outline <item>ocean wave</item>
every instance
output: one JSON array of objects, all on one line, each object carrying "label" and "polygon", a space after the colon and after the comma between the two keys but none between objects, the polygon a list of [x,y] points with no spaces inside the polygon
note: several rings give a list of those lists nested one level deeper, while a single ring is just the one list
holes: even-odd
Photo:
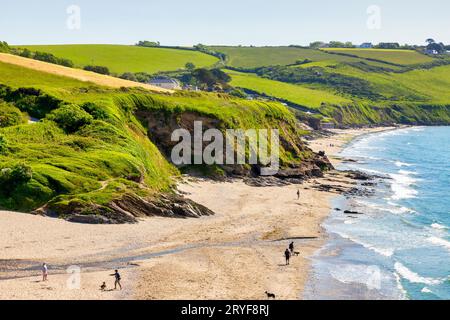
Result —
[{"label": "ocean wave", "polygon": [[437,285],[442,283],[442,280],[427,277],[423,277],[413,271],[412,271],[399,262],[396,262],[394,266],[395,269],[398,274],[403,278],[407,280],[412,283],[421,283],[429,285]]},{"label": "ocean wave", "polygon": [[335,232],[342,237],[360,245],[367,249],[386,257],[390,257],[394,254],[395,250],[394,248],[380,248],[373,245],[360,240],[345,233],[339,232]]},{"label": "ocean wave", "polygon": [[415,198],[418,194],[417,190],[413,189],[414,188],[410,187],[416,184],[417,180],[404,172],[403,173],[399,173],[395,174],[390,174],[392,179],[391,188],[394,194],[391,198],[394,200],[398,200],[411,198]]},{"label": "ocean wave", "polygon": [[433,223],[432,225],[431,223],[431,227],[434,229],[442,230],[449,229],[445,226],[437,223]]},{"label": "ocean wave", "polygon": [[423,288],[422,288],[421,292],[424,293],[433,293],[431,290],[426,287],[425,287]]},{"label": "ocean wave", "polygon": [[362,265],[350,264],[345,265],[340,265],[339,268],[333,268],[329,270],[332,277],[342,283],[348,284],[351,283],[357,283],[366,285],[368,289],[380,289],[381,287],[382,276],[379,268],[375,266]]},{"label": "ocean wave", "polygon": [[413,165],[411,164],[399,161],[395,161],[395,165],[398,167],[410,167]]},{"label": "ocean wave", "polygon": [[410,208],[403,206],[399,205],[396,203],[389,201],[388,200],[387,205],[381,205],[372,203],[368,201],[358,199],[354,201],[360,206],[364,207],[383,212],[387,211],[394,214],[416,213],[416,211]]},{"label": "ocean wave", "polygon": [[448,241],[444,239],[436,237],[430,237],[426,239],[428,240],[427,241],[436,245],[446,247],[449,251],[450,249],[450,241]]}]

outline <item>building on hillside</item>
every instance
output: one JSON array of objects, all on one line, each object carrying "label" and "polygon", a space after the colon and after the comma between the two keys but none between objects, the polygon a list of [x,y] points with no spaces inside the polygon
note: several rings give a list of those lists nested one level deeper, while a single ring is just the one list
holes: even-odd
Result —
[{"label": "building on hillside", "polygon": [[158,77],[152,78],[148,83],[148,84],[166,89],[173,90],[181,90],[181,85],[179,81],[175,79],[167,77],[160,76]]},{"label": "building on hillside", "polygon": [[373,48],[373,44],[368,42],[362,44],[358,47],[363,48]]},{"label": "building on hillside", "polygon": [[184,85],[183,88],[183,90],[190,91],[199,91],[201,90],[197,87],[199,86],[189,85]]},{"label": "building on hillside", "polygon": [[427,49],[423,52],[425,52],[425,54],[432,55],[437,55],[440,53],[436,50]]}]

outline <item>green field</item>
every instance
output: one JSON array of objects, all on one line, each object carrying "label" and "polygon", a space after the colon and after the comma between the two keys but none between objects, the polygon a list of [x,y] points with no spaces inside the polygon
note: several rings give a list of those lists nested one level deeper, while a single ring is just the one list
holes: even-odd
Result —
[{"label": "green field", "polygon": [[437,67],[426,70],[417,70],[401,73],[397,73],[389,72],[385,73],[365,72],[359,69],[346,65],[340,65],[329,70],[329,71],[366,80],[372,84],[377,92],[392,100],[423,102],[441,104],[450,104],[450,65]]},{"label": "green field", "polygon": [[34,46],[17,46],[20,48],[27,48],[32,51],[40,51],[50,53],[60,58],[65,58],[71,60],[77,67],[81,68],[87,65],[94,65],[105,66],[109,68],[110,72],[121,74],[127,72],[146,72],[151,74],[164,71],[174,71],[180,69],[184,69],[186,63],[190,62],[194,63],[197,67],[208,67],[213,65],[219,60],[212,56],[196,51],[165,48],[148,48],[135,46],[117,45],[38,45]]},{"label": "green field", "polygon": [[434,60],[434,59],[430,57],[412,50],[373,49],[344,48],[326,48],[321,51],[354,55],[359,57],[379,60],[400,65],[405,65],[420,64],[430,62]]},{"label": "green field", "polygon": [[266,66],[283,65],[290,65],[306,59],[316,62],[322,61],[347,62],[358,62],[362,59],[331,54],[325,52],[320,50],[292,47],[222,47],[219,46],[210,48],[216,51],[221,52],[226,54],[228,58],[227,65],[238,68],[247,68],[249,69]]},{"label": "green field", "polygon": [[347,99],[326,91],[320,90],[315,90],[297,85],[261,78],[253,74],[242,73],[234,71],[226,71],[232,78],[231,85],[238,87],[248,89],[274,97],[292,102],[296,104],[314,109],[318,109],[322,103],[334,104],[335,105],[349,103],[352,101]]}]

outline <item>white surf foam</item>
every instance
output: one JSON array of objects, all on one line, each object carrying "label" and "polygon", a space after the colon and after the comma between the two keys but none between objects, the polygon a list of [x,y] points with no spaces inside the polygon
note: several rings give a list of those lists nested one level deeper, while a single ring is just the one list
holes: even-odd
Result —
[{"label": "white surf foam", "polygon": [[437,285],[439,284],[443,281],[441,280],[427,277],[423,277],[416,273],[412,271],[399,262],[396,262],[394,266],[394,267],[398,274],[412,283],[421,283],[429,285]]},{"label": "white surf foam", "polygon": [[425,287],[420,291],[423,293],[432,293],[432,291],[426,287]]},{"label": "white surf foam", "polygon": [[436,245],[446,247],[449,251],[450,249],[450,242],[444,239],[436,237],[431,237],[427,238],[427,241]]},{"label": "white surf foam", "polygon": [[416,197],[419,192],[411,187],[418,181],[408,174],[400,172],[396,174],[390,174],[392,179],[391,189],[394,193],[392,197],[390,197],[394,200],[398,200],[412,198]]},{"label": "white surf foam", "polygon": [[366,243],[354,237],[349,236],[348,234],[340,232],[337,232],[340,236],[351,241],[356,243],[364,247],[365,248],[375,252],[381,255],[386,257],[390,257],[394,254],[395,250],[396,249],[390,248],[380,248],[375,246],[371,244]]},{"label": "white surf foam", "polygon": [[409,167],[413,165],[411,164],[399,161],[396,161],[395,164],[397,167]]},{"label": "white surf foam", "polygon": [[442,230],[448,229],[447,227],[437,223],[433,223],[432,225],[431,223],[431,227],[435,229]]}]

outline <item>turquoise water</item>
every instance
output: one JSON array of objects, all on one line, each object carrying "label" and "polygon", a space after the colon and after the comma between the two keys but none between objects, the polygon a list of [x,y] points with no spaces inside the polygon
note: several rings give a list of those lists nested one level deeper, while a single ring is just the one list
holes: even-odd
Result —
[{"label": "turquoise water", "polygon": [[370,197],[342,197],[335,200],[334,207],[342,209],[352,209],[365,214],[354,216],[347,215],[340,211],[334,211],[324,225],[330,236],[330,241],[315,257],[313,263],[313,275],[306,292],[306,298],[331,299],[450,299],[450,127],[420,127],[403,129],[365,136],[351,143],[342,153],[342,157],[356,159],[356,163],[343,163],[339,169],[348,169],[359,170],[385,177],[375,187],[369,187],[374,192]]}]

